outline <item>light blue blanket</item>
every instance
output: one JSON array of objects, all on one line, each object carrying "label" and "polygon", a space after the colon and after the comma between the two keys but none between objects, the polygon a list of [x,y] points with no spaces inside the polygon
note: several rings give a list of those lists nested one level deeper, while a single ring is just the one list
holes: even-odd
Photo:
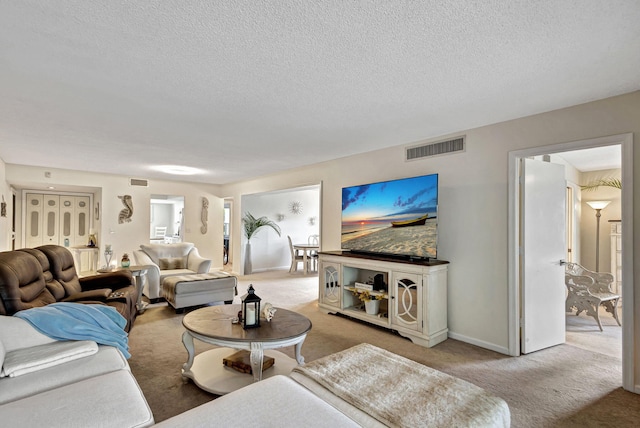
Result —
[{"label": "light blue blanket", "polygon": [[126,322],[125,318],[117,312],[115,308],[106,305],[59,302],[41,307],[20,311],[13,315],[27,321],[37,330],[43,334],[57,340],[91,340],[100,344],[113,346],[119,349],[126,358],[131,358],[128,349],[128,337],[124,329]]}]

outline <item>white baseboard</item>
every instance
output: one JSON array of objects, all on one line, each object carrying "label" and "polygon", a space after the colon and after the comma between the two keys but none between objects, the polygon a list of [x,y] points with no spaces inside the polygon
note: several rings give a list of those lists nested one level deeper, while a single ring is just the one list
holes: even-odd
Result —
[{"label": "white baseboard", "polygon": [[507,347],[500,346],[492,343],[486,342],[449,331],[448,333],[448,337],[486,349],[494,351],[502,354],[509,355],[509,351]]}]

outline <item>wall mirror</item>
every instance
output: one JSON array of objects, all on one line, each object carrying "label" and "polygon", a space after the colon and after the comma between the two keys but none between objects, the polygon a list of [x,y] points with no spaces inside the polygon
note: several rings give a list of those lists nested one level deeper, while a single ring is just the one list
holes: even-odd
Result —
[{"label": "wall mirror", "polygon": [[150,198],[150,243],[171,243],[182,242],[184,222],[184,196],[152,194]]}]

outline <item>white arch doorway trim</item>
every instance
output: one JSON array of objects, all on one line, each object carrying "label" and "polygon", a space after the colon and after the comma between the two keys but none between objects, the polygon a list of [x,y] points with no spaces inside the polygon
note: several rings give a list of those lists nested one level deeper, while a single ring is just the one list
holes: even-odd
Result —
[{"label": "white arch doorway trim", "polygon": [[521,304],[519,254],[520,243],[519,238],[521,231],[519,205],[519,159],[529,157],[620,144],[622,151],[622,179],[623,185],[621,197],[622,203],[622,221],[626,231],[622,239],[623,258],[622,263],[623,291],[622,342],[622,387],[629,391],[640,393],[640,385],[636,385],[635,379],[636,363],[634,359],[635,338],[640,336],[640,331],[636,334],[634,299],[633,256],[633,133],[628,133],[586,140],[576,141],[509,152],[508,212],[509,266],[508,282],[509,330],[509,355],[520,356],[520,308]]}]

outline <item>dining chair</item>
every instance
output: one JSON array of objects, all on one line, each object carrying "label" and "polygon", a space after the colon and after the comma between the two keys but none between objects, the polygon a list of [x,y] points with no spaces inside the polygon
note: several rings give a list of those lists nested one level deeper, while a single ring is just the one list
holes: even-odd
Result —
[{"label": "dining chair", "polygon": [[303,254],[298,251],[294,249],[292,241],[290,236],[288,235],[287,234],[291,256],[291,265],[289,271],[290,273],[297,270],[298,263],[304,263],[304,258]]},{"label": "dining chair", "polygon": [[[310,264],[313,271],[317,271],[318,269],[318,263],[319,255],[317,250],[311,250],[309,256],[310,260]],[[308,236],[308,244],[318,246],[319,248],[319,235],[315,234]]]},{"label": "dining chair", "polygon": [[156,226],[155,229],[154,237],[157,238],[164,238],[166,234],[167,230],[167,227],[165,226]]}]

